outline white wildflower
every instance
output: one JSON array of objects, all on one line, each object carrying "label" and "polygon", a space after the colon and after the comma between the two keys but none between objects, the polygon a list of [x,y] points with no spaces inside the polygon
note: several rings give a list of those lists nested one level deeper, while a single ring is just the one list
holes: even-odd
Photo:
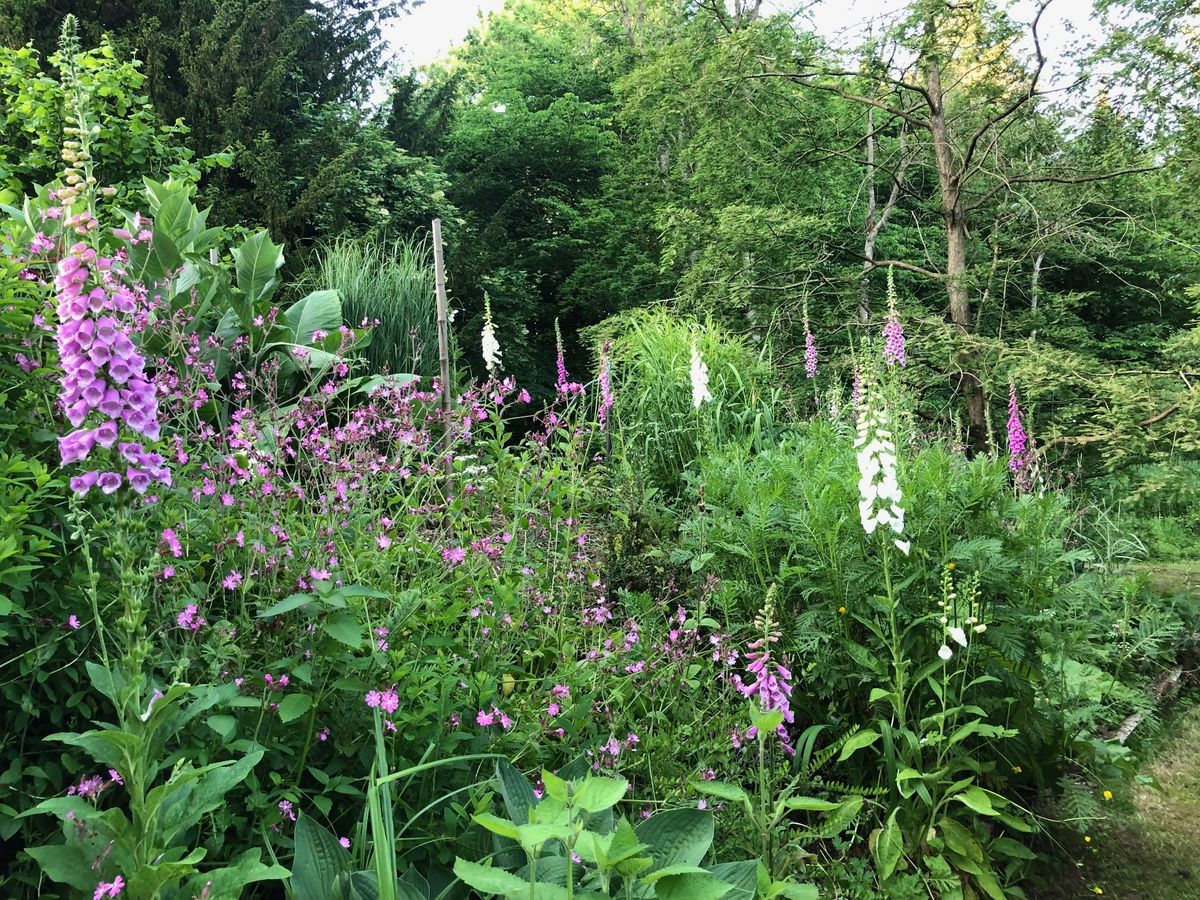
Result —
[{"label": "white wildflower", "polygon": [[[887,429],[888,417],[883,411],[875,411],[869,399],[862,405],[855,444],[860,475],[859,485],[860,497],[859,507],[862,526],[868,535],[873,534],[878,526],[890,527],[897,536],[903,532],[905,510],[901,505],[902,495],[897,479],[897,462],[896,451],[891,432]],[[907,555],[910,547],[909,543],[897,541],[895,545]]]},{"label": "white wildflower", "polygon": [[958,626],[952,626],[947,629],[947,632],[952,639],[962,647],[967,647],[967,640],[965,632],[963,628]]},{"label": "white wildflower", "polygon": [[700,354],[697,345],[693,342],[691,350],[691,361],[690,374],[693,406],[697,409],[705,402],[713,399],[708,387],[708,369]]},{"label": "white wildflower", "polygon": [[500,366],[502,353],[496,335],[490,307],[490,299],[485,294],[485,311],[484,326],[482,330],[482,356],[489,373],[493,373]]},{"label": "white wildflower", "polygon": [[948,645],[943,644],[938,651],[938,656],[944,661],[951,659],[953,651],[951,649]]}]

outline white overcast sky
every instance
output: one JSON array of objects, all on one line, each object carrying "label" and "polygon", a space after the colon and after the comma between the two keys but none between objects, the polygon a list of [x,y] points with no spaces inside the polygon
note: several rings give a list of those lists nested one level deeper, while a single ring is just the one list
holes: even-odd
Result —
[{"label": "white overcast sky", "polygon": [[[461,41],[482,15],[503,8],[505,0],[428,0],[388,28],[389,41],[401,62],[411,66],[425,65],[443,56],[451,46]],[[816,3],[798,3],[793,0],[767,0],[766,7],[777,9],[809,8],[807,14],[818,30],[830,37],[840,32],[853,30],[871,18],[903,8],[903,0],[826,0]],[[1096,32],[1091,19],[1092,0],[1054,0],[1042,21],[1043,46],[1052,60],[1080,36],[1090,36]],[[1015,15],[1024,19],[1032,6],[1032,0],[1014,0],[1009,4]]]}]

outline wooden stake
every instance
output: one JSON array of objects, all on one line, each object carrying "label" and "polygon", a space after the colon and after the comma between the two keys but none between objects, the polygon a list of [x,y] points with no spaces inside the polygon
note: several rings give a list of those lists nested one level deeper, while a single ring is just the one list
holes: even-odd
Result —
[{"label": "wooden stake", "polygon": [[433,246],[435,269],[435,279],[440,376],[442,384],[442,405],[444,416],[443,453],[446,461],[447,476],[450,475],[451,465],[449,459],[451,394],[449,360],[449,324],[440,217],[432,221]]}]

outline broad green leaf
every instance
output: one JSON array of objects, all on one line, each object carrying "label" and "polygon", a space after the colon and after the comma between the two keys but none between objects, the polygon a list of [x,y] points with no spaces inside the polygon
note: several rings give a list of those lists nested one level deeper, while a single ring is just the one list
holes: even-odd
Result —
[{"label": "broad green leaf", "polygon": [[330,832],[310,817],[302,813],[298,816],[295,832],[295,853],[290,884],[295,900],[329,900],[334,897],[335,886],[349,881],[350,872],[350,854]]},{"label": "broad green leaf", "polygon": [[26,848],[25,852],[36,861],[47,877],[56,882],[68,885],[90,896],[98,881],[91,867],[92,857],[84,852],[83,848],[77,845],[65,845],[53,844],[38,847]]},{"label": "broad green leaf", "polygon": [[690,808],[683,808],[659,813],[640,823],[634,830],[638,840],[647,844],[656,868],[669,865],[684,864],[699,865],[711,845],[714,834],[713,816],[707,811]]},{"label": "broad green leaf", "polygon": [[[236,284],[252,308],[270,296],[278,285],[277,272],[284,262],[283,248],[271,242],[268,231],[260,230],[246,239],[240,246],[231,250],[235,263]],[[249,329],[251,323],[243,320],[243,325]]]},{"label": "broad green leaf", "polygon": [[864,730],[856,733],[846,740],[838,756],[838,762],[842,762],[848,759],[852,755],[859,750],[869,746],[880,738],[880,734],[873,730]]},{"label": "broad green leaf", "polygon": [[529,820],[529,810],[538,804],[537,798],[527,779],[513,766],[507,760],[501,759],[496,762],[496,778],[499,790],[509,817],[515,824],[526,824]]},{"label": "broad green leaf", "polygon": [[950,799],[959,801],[972,810],[983,815],[995,816],[999,813],[994,807],[988,793],[978,787],[972,787],[954,796]]},{"label": "broad green leaf", "polygon": [[285,724],[294,721],[308,711],[312,704],[312,698],[309,694],[295,693],[290,693],[279,702],[278,711],[281,722]]},{"label": "broad green leaf", "polygon": [[731,886],[731,890],[726,896],[728,900],[753,900],[757,887],[757,860],[743,860],[739,861],[722,863],[711,866],[708,870],[713,877]]},{"label": "broad green leaf", "polygon": [[589,777],[578,790],[574,799],[575,805],[588,812],[595,813],[611,808],[623,798],[628,789],[629,783],[624,779],[617,779]]},{"label": "broad green leaf", "polygon": [[892,811],[882,829],[878,829],[874,834],[874,843],[872,851],[880,881],[885,882],[893,874],[903,855],[903,836],[897,821],[898,808]]},{"label": "broad green leaf", "polygon": [[501,818],[489,813],[484,813],[473,816],[474,821],[492,833],[514,840],[519,840],[518,825],[507,819]]},{"label": "broad green leaf", "polygon": [[733,890],[732,886],[716,879],[705,871],[703,874],[684,874],[668,876],[655,883],[655,896],[661,900],[717,900]]},{"label": "broad green leaf", "polygon": [[308,345],[312,342],[314,332],[320,330],[329,333],[337,332],[342,324],[342,306],[339,294],[336,290],[316,290],[292,304],[283,314],[283,318],[291,332],[291,342],[300,345]]},{"label": "broad green leaf", "polygon": [[318,600],[314,595],[305,593],[292,594],[269,607],[258,612],[257,617],[261,619],[271,618],[314,603]]},{"label": "broad green leaf", "polygon": [[211,715],[206,721],[207,725],[214,731],[224,739],[227,740],[233,735],[237,725],[237,720],[233,715]]},{"label": "broad green leaf", "polygon": [[781,805],[787,809],[827,812],[839,808],[840,803],[811,797],[788,797],[781,801]]},{"label": "broad green leaf", "polygon": [[362,643],[362,627],[357,621],[347,615],[338,615],[324,623],[323,629],[326,634],[339,642],[352,649],[358,649]]},{"label": "broad green leaf", "polygon": [[507,871],[456,858],[453,868],[454,873],[459,879],[470,887],[487,894],[496,894],[505,895],[519,891],[528,891],[528,884],[522,879]]}]

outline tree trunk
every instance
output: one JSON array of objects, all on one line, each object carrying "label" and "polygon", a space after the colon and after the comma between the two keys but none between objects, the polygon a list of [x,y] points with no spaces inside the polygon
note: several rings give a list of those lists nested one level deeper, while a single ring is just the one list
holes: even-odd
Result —
[{"label": "tree trunk", "polygon": [[[968,335],[972,326],[968,278],[967,245],[968,239],[967,224],[962,202],[961,183],[962,175],[954,161],[948,125],[945,116],[940,67],[937,63],[930,63],[927,74],[931,113],[929,122],[940,186],[941,208],[947,239],[945,278],[951,322]],[[982,385],[976,374],[977,360],[973,352],[964,349],[958,356],[961,383],[968,413],[968,448],[974,452],[987,452],[988,446],[985,399]]]},{"label": "tree trunk", "polygon": [[869,275],[874,266],[874,251],[878,230],[875,226],[877,206],[875,182],[875,155],[874,120],[872,108],[868,107],[866,114],[866,129],[867,209],[863,255],[864,259],[861,279],[858,315],[860,323],[868,324],[870,316]]}]

